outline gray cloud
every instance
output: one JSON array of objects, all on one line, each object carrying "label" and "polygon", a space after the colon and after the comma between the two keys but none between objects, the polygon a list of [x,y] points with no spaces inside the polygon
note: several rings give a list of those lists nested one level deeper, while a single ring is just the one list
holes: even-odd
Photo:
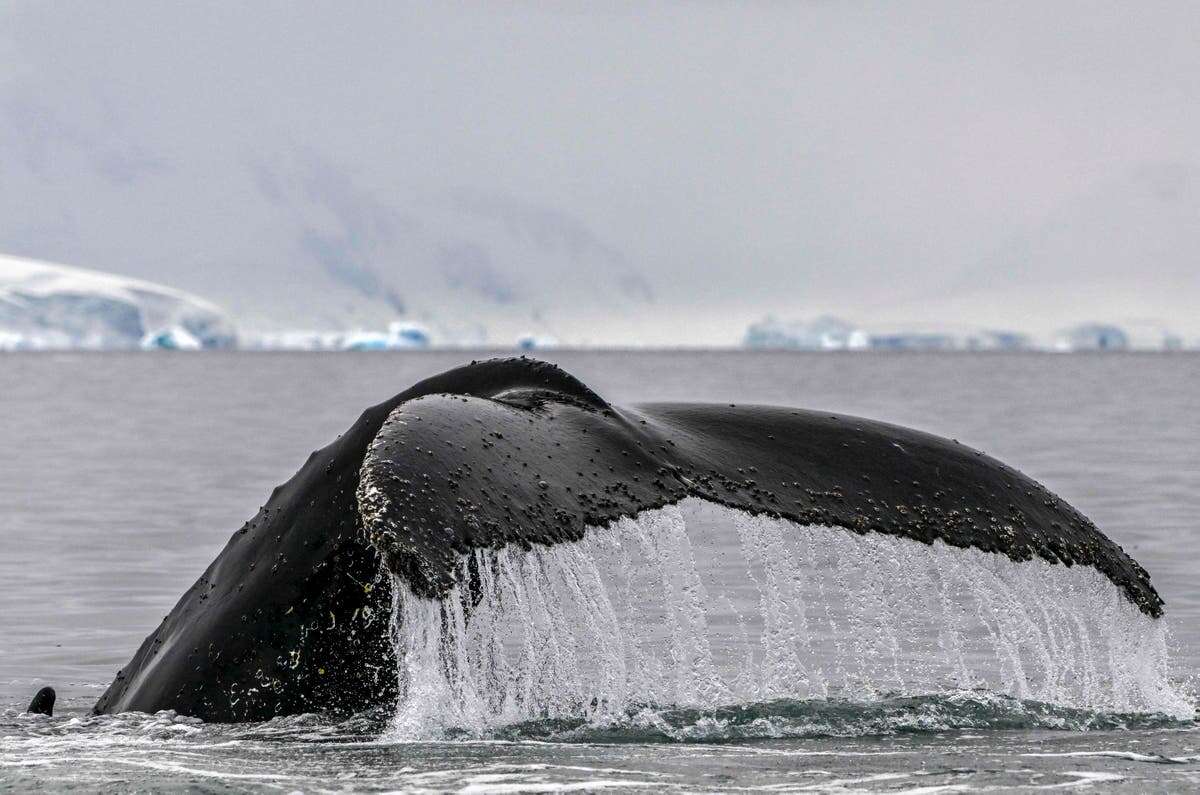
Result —
[{"label": "gray cloud", "polygon": [[[401,311],[505,330],[541,323],[569,339],[732,342],[752,319],[833,312],[866,321],[989,322],[1043,329],[1091,318],[1156,317],[1192,336],[1200,334],[1199,302],[1192,171],[1200,166],[1200,6],[1190,3],[713,4],[575,6],[363,3],[92,3],[64,1],[0,6],[0,249],[153,278],[204,294],[263,325],[376,323]],[[1138,177],[1165,165],[1177,177]],[[31,233],[65,226],[69,236]],[[997,285],[992,300],[974,285]],[[1152,201],[1155,189],[1179,196]]]}]

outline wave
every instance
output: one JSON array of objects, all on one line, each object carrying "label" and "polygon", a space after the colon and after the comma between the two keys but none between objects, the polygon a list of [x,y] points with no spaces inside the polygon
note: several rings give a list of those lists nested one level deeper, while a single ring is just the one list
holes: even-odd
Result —
[{"label": "wave", "polygon": [[571,742],[703,742],[732,742],[752,740],[882,736],[901,734],[935,734],[949,731],[1043,729],[1085,731],[1173,728],[1191,726],[1194,722],[1159,713],[1107,713],[1021,700],[987,691],[959,691],[954,693],[888,697],[870,703],[844,700],[776,701],[730,705],[714,709],[666,708],[633,705],[623,716],[595,721],[586,718],[526,721],[497,729],[494,736],[501,739]]}]

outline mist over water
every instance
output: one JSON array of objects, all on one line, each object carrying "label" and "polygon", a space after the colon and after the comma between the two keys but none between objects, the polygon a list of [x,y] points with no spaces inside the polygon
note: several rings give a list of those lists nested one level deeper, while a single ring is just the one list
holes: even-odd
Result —
[{"label": "mist over water", "polygon": [[[1191,403],[1200,385],[1195,356],[829,356],[786,353],[563,353],[551,357],[613,402],[682,399],[790,404],[882,418],[957,438],[1026,471],[1084,512],[1146,567],[1167,604],[1164,621],[1146,620],[1091,568],[1060,566],[759,518],[693,500],[596,530],[579,543],[546,550],[504,550],[463,562],[464,588],[441,604],[396,595],[395,640],[405,652],[406,699],[347,721],[303,716],[221,727],[170,714],[90,717],[87,712],[113,675],[233,532],[310,453],[346,429],[363,408],[479,352],[390,355],[6,356],[0,364],[0,488],[0,782],[14,787],[467,790],[639,787],[649,790],[986,788],[1109,783],[1136,792],[1200,787],[1200,740],[1194,722],[1193,680],[1200,661],[1200,605],[1194,585],[1200,489]],[[50,719],[19,714],[43,683],[59,689],[58,714]]]}]

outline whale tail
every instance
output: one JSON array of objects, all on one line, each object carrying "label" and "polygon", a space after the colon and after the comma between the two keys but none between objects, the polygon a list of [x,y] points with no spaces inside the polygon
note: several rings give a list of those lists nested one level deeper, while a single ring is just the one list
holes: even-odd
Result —
[{"label": "whale tail", "polygon": [[[912,541],[914,549],[975,557],[989,552],[1017,563],[1040,562],[1021,571],[1042,571],[1045,565],[1094,569],[1150,620],[1161,616],[1163,603],[1144,569],[1082,514],[1024,474],[961,444],[918,431],[855,417],[783,407],[681,403],[616,407],[557,366],[528,359],[480,361],[436,375],[365,411],[353,426],[308,461],[231,540],[116,677],[94,708],[96,713],[169,709],[213,721],[265,720],[278,715],[318,712],[353,714],[399,698],[411,657],[401,657],[392,632],[396,593],[412,593],[403,605],[429,610],[403,626],[422,630],[412,640],[440,660],[442,643],[475,636],[444,630],[445,621],[496,607],[493,597],[519,565],[549,561],[574,584],[591,572],[572,563],[581,546],[606,538],[604,529],[695,503],[721,506],[770,522],[829,530],[817,551],[865,542]],[[680,539],[677,523],[649,531],[648,549],[663,548],[657,537]],[[529,604],[522,590],[504,598],[503,607]],[[812,534],[788,530],[786,544]],[[542,612],[530,626],[542,627]]]}]

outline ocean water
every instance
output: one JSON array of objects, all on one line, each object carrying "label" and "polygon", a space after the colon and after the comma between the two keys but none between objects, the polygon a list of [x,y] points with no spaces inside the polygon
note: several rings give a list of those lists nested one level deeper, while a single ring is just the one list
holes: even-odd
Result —
[{"label": "ocean water", "polygon": [[[1193,355],[899,355],[762,352],[551,352],[545,353],[612,402],[686,400],[797,405],[877,418],[956,438],[1022,469],[1083,511],[1148,569],[1167,604],[1165,624],[1151,626],[1127,615],[1080,569],[1025,568],[958,551],[857,539],[822,528],[782,527],[694,503],[600,531],[583,546],[479,561],[496,595],[468,622],[446,605],[399,600],[395,634],[416,667],[402,702],[341,723],[303,715],[260,724],[210,725],[172,714],[90,717],[90,706],[152,628],[274,487],[371,405],[431,374],[487,354],[471,351],[350,354],[12,354],[0,359],[0,786],[17,789],[379,790],[501,792],[630,789],[661,791],[959,791],[1001,788],[1088,788],[1171,792],[1200,788],[1200,730],[1195,722],[1195,678],[1200,669],[1200,357]],[[43,683],[59,690],[53,719],[20,712]],[[454,626],[455,676],[436,664],[445,638],[428,643],[431,626]]]}]

